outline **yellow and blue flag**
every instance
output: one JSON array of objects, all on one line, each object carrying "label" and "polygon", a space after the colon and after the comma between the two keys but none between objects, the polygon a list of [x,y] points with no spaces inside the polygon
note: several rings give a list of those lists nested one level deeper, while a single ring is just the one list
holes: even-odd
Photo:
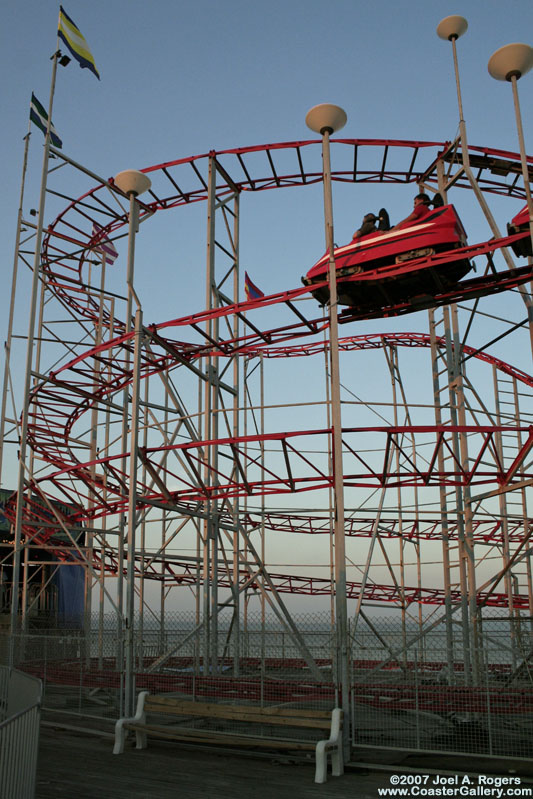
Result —
[{"label": "yellow and blue flag", "polygon": [[71,18],[67,15],[62,6],[60,6],[58,35],[63,41],[73,56],[79,63],[81,68],[89,68],[99,80],[100,77],[95,65],[94,59],[90,51],[86,41],[80,31]]}]

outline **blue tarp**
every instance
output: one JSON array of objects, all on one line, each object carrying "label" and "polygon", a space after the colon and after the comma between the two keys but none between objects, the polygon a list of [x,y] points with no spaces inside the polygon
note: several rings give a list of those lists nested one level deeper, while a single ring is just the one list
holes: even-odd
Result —
[{"label": "blue tarp", "polygon": [[58,590],[58,613],[60,619],[72,626],[79,627],[83,626],[85,599],[85,571],[82,566],[72,565],[60,565],[57,570],[55,580]]}]

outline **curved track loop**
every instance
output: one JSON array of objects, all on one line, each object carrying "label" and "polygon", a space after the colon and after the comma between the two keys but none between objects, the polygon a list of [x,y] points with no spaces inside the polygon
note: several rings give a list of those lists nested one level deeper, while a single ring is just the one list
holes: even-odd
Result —
[{"label": "curved track loop", "polygon": [[[331,474],[315,467],[312,475],[298,476],[297,464],[303,473],[308,462],[297,450],[299,438],[312,436],[325,452],[330,430],[304,431],[172,444],[144,450],[140,455],[144,462],[165,475],[165,483],[179,483],[181,487],[166,494],[143,485],[140,492],[149,503],[156,501],[185,507],[190,502],[202,503],[209,499],[302,491],[331,486]],[[424,485],[481,485],[494,482],[505,486],[513,476],[514,468],[502,469],[494,445],[494,436],[504,431],[521,433],[524,439],[523,448],[515,453],[521,463],[532,445],[531,428],[475,426],[463,429],[471,436],[472,466],[467,472],[458,464],[446,475],[435,470],[439,451],[452,452],[450,435],[462,428],[427,426],[354,428],[345,430],[345,448],[354,455],[354,471],[346,470],[346,484],[367,486]],[[90,410],[94,402],[106,403],[119,413],[122,407],[112,397],[131,382],[131,370],[117,371],[121,363],[114,354],[120,345],[126,350],[133,333],[93,349],[53,374],[33,391],[30,441],[34,450],[58,469],[35,482],[36,487],[50,483],[74,506],[79,492],[74,493],[71,487],[74,477],[90,485],[93,461],[80,462],[71,444],[71,430],[83,414]],[[243,450],[245,444],[259,444],[265,441],[277,448],[289,468],[282,472],[272,472],[260,483],[251,479],[240,482],[231,479],[232,465],[224,472],[218,469],[216,485],[207,485],[200,479],[193,484],[168,467],[160,467],[158,460],[161,454],[173,451],[182,453],[197,477],[203,464],[202,450],[213,444],[232,449],[234,459],[253,461]],[[425,471],[408,470],[398,475],[385,469],[379,471],[355,452],[367,450],[369,438],[383,440],[380,450],[389,452],[401,447],[400,439],[405,435],[413,435],[427,451]],[[97,464],[107,475],[108,499],[104,504],[92,495],[92,511],[82,506],[74,517],[76,521],[122,511],[128,502],[127,477],[123,470],[123,461],[128,452],[97,460]],[[352,337],[340,340],[340,350],[372,349],[387,344],[410,347],[430,347],[429,335],[401,333]],[[175,342],[165,341],[176,350],[176,356],[146,357],[143,363],[142,377],[147,378],[155,372],[176,366],[177,359],[191,363],[206,349],[185,347],[180,352]],[[463,352],[492,365],[530,387],[533,382],[531,376],[489,355],[465,346]],[[325,345],[314,342],[309,345],[260,350],[272,357],[292,357],[316,351]],[[95,355],[108,367],[115,366],[111,380],[107,379],[108,368],[99,370],[100,384],[96,389],[91,360]],[[440,348],[446,346],[443,338],[436,340]],[[524,475],[524,480],[533,477],[533,473]],[[254,351],[244,347],[245,355]]]},{"label": "curved track loop", "polygon": [[[124,512],[128,501],[128,477],[124,466],[129,453],[82,461],[74,428],[94,406],[122,414],[120,394],[131,382],[134,332],[126,333],[124,321],[113,319],[114,337],[82,353],[42,379],[31,393],[28,440],[32,449],[53,468],[44,476],[34,480],[31,487],[36,497],[62,497],[75,511],[58,519],[66,525]],[[313,447],[327,452],[330,429],[202,441],[192,440],[141,449],[140,457],[153,480],[138,487],[139,507],[168,507],[186,514],[211,500],[300,492],[332,485],[327,463],[311,463],[298,445],[299,438],[314,439]],[[346,484],[352,487],[509,485],[520,466],[522,479],[533,479],[533,468],[521,468],[533,444],[533,435],[529,427],[410,426],[345,429]],[[290,314],[296,313],[292,302],[309,291],[305,287],[145,327],[140,380],[178,368],[197,370],[196,362],[204,356],[263,355],[268,358],[307,356],[324,348],[323,342],[294,343],[324,332],[328,327],[323,317],[308,319],[299,314],[290,316],[288,324],[264,331],[253,313],[269,305],[284,306]],[[141,206],[141,220],[152,213],[207,199],[205,164],[214,157],[225,180],[217,185],[217,196],[312,184],[322,180],[316,140],[216,152],[146,168],[153,182],[152,201]],[[97,324],[101,311],[97,293],[85,283],[85,270],[101,238],[121,236],[128,221],[125,203],[117,205],[116,197],[105,184],[72,201],[47,230],[43,248],[43,268],[48,289],[79,318]],[[460,163],[460,156],[448,143],[369,140],[338,140],[332,143],[348,166],[333,173],[333,180],[345,182],[436,183],[436,159]],[[524,200],[524,193],[514,182],[511,186],[491,171],[505,162],[510,173],[520,174],[518,154],[473,147],[470,157],[476,161],[479,183],[484,190]],[[388,343],[398,347],[429,347],[429,336],[417,333],[352,336],[342,339],[339,346],[346,351],[382,347]],[[213,343],[199,326],[210,318],[237,314],[246,324],[246,334]],[[43,544],[53,539],[55,525],[36,531],[36,525],[49,518],[39,500],[26,503],[23,535]],[[267,528],[303,532],[320,532],[330,530],[322,517],[267,516]],[[531,273],[524,269],[500,277],[500,287],[494,282],[441,298],[443,303],[468,298],[522,283]],[[257,478],[258,467],[246,446],[268,442],[285,466]],[[298,592],[305,583],[308,593],[330,592],[330,581],[275,575],[279,590]],[[465,346],[464,353],[485,362],[531,388],[533,377],[486,353]],[[232,468],[213,470],[211,482],[204,479],[206,448],[215,444],[229,455]],[[513,430],[521,443],[510,466],[501,464],[496,444],[498,434]],[[469,434],[470,466],[467,470],[454,458],[450,435],[455,429]],[[403,536],[438,538],[438,520],[409,522]],[[474,529],[479,540],[501,541],[500,523],[480,521]],[[424,469],[414,465],[401,449],[406,434],[424,451]],[[469,257],[486,254],[512,242],[505,238],[467,248]],[[348,519],[347,535],[370,535],[371,525],[368,519]],[[408,601],[441,603],[443,592],[405,589],[414,592]],[[167,578],[184,583],[194,576],[187,564],[179,564],[179,575],[169,561]],[[380,440],[382,463],[361,454],[368,440]],[[393,452],[402,452],[404,466],[399,474],[388,466]],[[412,306],[376,312],[376,317],[419,310]],[[444,451],[452,465],[445,473],[437,469],[438,457]],[[510,540],[522,540],[523,524],[512,527]],[[395,536],[396,523],[383,520],[385,535]],[[490,604],[505,602],[494,592],[483,600]],[[111,555],[104,566],[113,572],[119,568]],[[176,468],[169,467],[168,452],[177,454]],[[397,590],[380,586],[382,600]],[[12,498],[5,515],[13,517],[16,498]],[[111,318],[104,312],[102,325],[109,327]],[[457,184],[468,188],[465,177],[458,178]],[[388,169],[388,159],[402,166]],[[371,600],[376,586],[366,588]],[[340,321],[356,317],[348,311]],[[522,606],[522,598],[515,597],[516,606]],[[355,582],[349,590],[357,595]],[[257,523],[247,516],[251,528]],[[423,155],[424,167],[417,167]]]}]

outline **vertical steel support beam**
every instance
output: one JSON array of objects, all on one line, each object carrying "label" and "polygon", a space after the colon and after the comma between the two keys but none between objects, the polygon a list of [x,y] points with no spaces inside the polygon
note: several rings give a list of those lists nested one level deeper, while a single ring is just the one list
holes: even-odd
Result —
[{"label": "vertical steel support beam", "polygon": [[[455,490],[457,527],[458,535],[458,556],[459,578],[461,597],[461,618],[465,676],[465,680],[470,684],[472,672],[472,659],[469,621],[468,583],[466,561],[467,561],[465,535],[463,494],[459,485]],[[454,350],[454,344],[451,330],[449,309],[446,305],[443,309],[444,331],[446,346],[446,354],[448,385],[450,405],[450,419],[453,426],[458,425],[456,381],[459,359]],[[461,463],[461,454],[458,434],[453,433],[452,438],[454,455],[458,463]]]},{"label": "vertical steel support beam", "polygon": [[[18,628],[18,620],[20,569],[20,560],[22,541],[22,522],[24,502],[27,439],[29,422],[28,418],[33,356],[34,338],[38,289],[41,270],[40,258],[43,229],[50,146],[50,129],[57,68],[57,51],[53,57],[53,62],[50,92],[48,124],[44,147],[38,215],[38,225],[36,235],[31,294],[28,321],[28,332],[23,400],[22,421],[20,435],[16,517],[14,528],[12,597],[11,606],[11,641]],[[10,647],[10,665],[12,665],[13,655],[12,647]]]},{"label": "vertical steel support beam", "polygon": [[[99,300],[99,311],[95,334],[95,346],[99,346],[103,339],[103,322],[106,261],[106,254],[102,251],[100,264],[101,268]],[[95,485],[96,471],[96,461],[98,453],[98,431],[99,419],[98,406],[95,401],[91,413],[90,450],[92,463],[91,468],[92,480]],[[103,626],[102,610],[99,606],[98,643],[99,662],[102,662]],[[100,362],[99,358],[93,358],[93,392],[96,393],[100,380]],[[105,560],[105,551],[101,551],[100,580],[100,589],[99,600],[101,605],[103,601],[102,584],[105,572],[104,566]],[[86,622],[85,627],[90,631],[91,620],[89,606],[86,600],[85,612]],[[94,498],[90,494],[87,508],[91,510],[95,503]],[[90,572],[86,569],[86,581],[89,581],[89,595],[90,593]],[[92,558],[93,536],[91,533],[91,552],[87,556]]]},{"label": "vertical steel support beam", "polygon": [[[481,628],[480,611],[477,605],[477,594],[475,565],[475,546],[473,528],[473,515],[470,486],[465,484],[463,488],[464,530],[464,547],[468,585],[469,625],[469,631],[472,656],[472,673],[474,684],[478,683],[481,664],[479,660],[481,649]],[[454,350],[456,361],[455,395],[457,400],[457,412],[459,425],[465,427],[467,423],[463,376],[461,362],[462,352],[459,332],[457,307],[454,303],[451,308]],[[466,474],[469,470],[468,440],[465,432],[460,432],[459,437],[461,464]]]},{"label": "vertical steel support beam", "polygon": [[[325,389],[326,419],[326,429],[332,429],[331,417],[330,376],[328,365],[329,361],[329,348],[327,340],[327,331],[325,327],[323,332],[324,342],[324,367]],[[331,629],[334,630],[335,626],[335,556],[334,537],[329,535],[329,571],[331,587],[330,600],[330,611]],[[330,529],[334,529],[334,514],[333,489],[331,485],[328,488],[328,512]],[[332,474],[333,470],[332,440],[330,436],[328,439],[328,469]],[[332,648],[331,655],[334,669],[333,674],[336,682],[336,667],[333,637],[331,643]],[[325,308],[323,312],[325,315]]]},{"label": "vertical steel support beam", "polygon": [[[261,605],[261,665],[262,685],[266,672],[266,597],[263,590],[260,597]],[[259,354],[260,385],[260,430],[262,436],[265,432],[265,423],[264,360],[263,352]],[[261,562],[266,564],[266,543],[265,516],[266,506],[264,492],[261,497],[261,524],[260,531],[261,553]],[[263,439],[260,444],[261,458],[261,480],[264,481],[265,477],[265,443]],[[260,578],[264,588],[266,588],[266,583],[263,573]]]},{"label": "vertical steel support beam", "polygon": [[[249,371],[248,373],[249,357],[244,357],[243,380],[243,434],[246,440],[248,433],[249,395],[250,397],[249,386]],[[243,622],[244,644],[244,656],[248,658],[249,650],[248,611],[249,599],[249,594],[248,589],[245,589],[243,599]],[[248,509],[248,499],[246,495],[244,498],[243,511],[246,516]],[[243,556],[246,562],[248,558],[247,544],[245,539],[243,550]],[[248,445],[245,439],[244,448],[244,454],[247,459]],[[261,524],[264,530],[264,520],[262,517]]]},{"label": "vertical steel support beam", "polygon": [[[236,528],[233,540],[233,594],[234,598],[233,621],[233,674],[238,677],[240,673],[240,614],[239,567],[240,536],[239,531],[239,501],[237,497],[234,507],[234,520]],[[240,279],[239,246],[240,238],[240,198],[237,192],[234,197],[233,208],[234,215],[233,220],[233,253],[234,262],[233,269],[233,301],[236,305],[239,301]],[[240,365],[239,358],[233,357],[233,384],[234,394],[233,399],[232,426],[233,436],[238,437],[240,429]],[[236,340],[239,335],[239,318],[234,314],[233,321],[233,335]]]},{"label": "vertical steel support beam", "polygon": [[337,655],[340,693],[345,722],[345,747],[349,741],[349,725],[347,721],[350,717],[348,646],[345,539],[344,518],[344,483],[342,453],[342,431],[340,385],[340,371],[338,337],[338,318],[337,282],[334,255],[334,240],[329,132],[326,128],[322,133],[322,144],[326,246],[329,253],[329,267],[328,274],[330,298],[329,311],[330,339],[330,371],[332,414],[334,506],[335,574],[335,594]]},{"label": "vertical steel support beam", "polygon": [[[158,655],[162,655],[165,650],[166,628],[166,619],[165,621],[166,606],[165,567],[162,560],[161,565],[160,596],[160,626]],[[161,517],[161,551],[165,553],[166,544],[167,522],[167,511],[163,509]],[[163,428],[165,438],[168,439],[169,403],[168,393],[165,393],[165,404]],[[195,623],[198,624],[198,618]]]},{"label": "vertical steel support beam", "polygon": [[[446,646],[448,670],[447,678],[449,684],[455,683],[453,622],[452,618],[453,612],[451,590],[451,571],[449,525],[449,511],[445,485],[439,485],[439,495],[442,531],[443,576],[445,597],[444,605],[445,611]],[[431,355],[433,389],[435,418],[436,424],[441,425],[443,421],[439,365],[439,349],[437,345],[437,325],[435,311],[432,309],[428,311]],[[439,160],[437,164],[438,187],[445,203],[447,202],[446,182],[443,161]],[[443,450],[439,447],[438,460],[438,468],[441,473],[445,474],[445,462]],[[460,87],[458,83],[458,96],[460,99]],[[445,322],[444,315],[441,319],[443,326]],[[458,70],[456,66],[456,77],[458,82]],[[460,117],[462,117],[462,103],[460,109]],[[448,366],[448,379],[450,374]]]},{"label": "vertical steel support beam", "polygon": [[[30,547],[28,543],[24,548],[23,579],[21,597],[21,607],[20,611],[21,619],[21,628],[24,634],[27,630],[28,621],[27,617],[29,592],[29,583],[31,579],[30,570]],[[42,335],[45,301],[45,282],[41,279],[40,288],[39,312],[38,316],[36,343],[33,364],[35,372],[39,373],[41,369]],[[32,482],[35,468],[35,455],[32,449],[29,454],[28,465],[26,472],[26,478],[30,483]],[[37,379],[33,378],[33,385],[37,385]]]},{"label": "vertical steel support beam", "polygon": [[[195,593],[195,623],[197,628],[202,630],[201,635],[194,638],[194,667],[196,675],[200,673],[202,655],[205,659],[204,643],[206,634],[205,625],[202,625],[204,606],[204,587],[206,570],[205,557],[205,538],[206,534],[205,525],[199,519],[196,525],[197,534],[196,539],[196,570]],[[197,426],[199,440],[205,439],[203,427],[204,419],[204,386],[201,379],[198,379],[198,403]],[[205,370],[205,358],[200,358],[198,366],[203,374]],[[205,459],[205,453],[200,451],[200,456]]]},{"label": "vertical steel support beam", "polygon": [[[402,487],[399,484],[397,491],[398,536],[399,548],[400,583],[401,595],[401,621],[403,652],[404,665],[407,663],[407,641],[406,618],[405,587],[405,544],[403,533]],[[395,372],[397,349],[392,345],[385,345],[383,350],[389,371],[391,383],[394,427],[399,427],[397,387]],[[399,475],[400,469],[400,452],[396,447],[395,458],[396,471]],[[390,353],[387,352],[386,346],[389,347]]]},{"label": "vertical steel support beam", "polygon": [[[533,637],[533,582],[532,559],[532,548],[528,547],[525,557],[526,567],[526,574],[528,597],[528,608],[529,624],[530,634],[529,632],[530,642]],[[519,492],[521,499],[521,505],[523,524],[523,535],[526,536],[529,531],[529,516],[527,502],[527,493],[525,488],[521,488]],[[518,386],[516,378],[513,378],[513,391],[514,413],[516,424],[521,417]],[[518,444],[520,448],[523,442],[521,433],[519,433]]]},{"label": "vertical steel support beam", "polygon": [[[204,527],[203,617],[204,627],[204,650],[203,655],[204,673],[218,670],[218,522],[215,503],[209,501],[206,503],[207,517]],[[208,171],[207,226],[206,306],[209,311],[218,305],[218,298],[216,290],[215,260],[216,164],[214,156],[209,156]],[[204,418],[204,435],[207,440],[216,440],[218,436],[218,406],[217,367],[213,364],[213,356],[207,356],[205,366],[206,372]],[[213,479],[211,471],[217,468],[218,456],[217,445],[211,445],[204,454],[205,464],[205,482],[209,486]],[[206,323],[206,332],[209,339],[217,338],[218,324],[217,320],[208,319]]]},{"label": "vertical steel support beam", "polygon": [[[449,513],[445,486],[441,484],[439,490],[442,535],[442,552],[443,566],[446,643],[448,673],[447,677],[450,684],[455,681],[453,633],[452,620],[451,573],[449,537]],[[429,310],[429,320],[433,389],[435,422],[439,426],[443,424],[443,420],[439,374],[439,353],[437,342],[435,314],[434,310]],[[444,452],[439,447],[438,458],[438,466],[440,474],[445,474]]]},{"label": "vertical steel support beam", "polygon": [[[531,559],[532,551],[531,547],[528,547],[525,556],[525,574],[528,596],[528,611],[525,612],[526,619],[529,618],[529,630],[533,629],[533,580]],[[524,527],[524,535],[527,535],[529,527],[529,518],[527,504],[527,493],[525,488],[521,488],[516,492],[521,499],[516,503],[520,505],[520,514],[522,518]],[[518,425],[521,417],[518,384],[516,377],[513,377],[513,391],[514,423]],[[521,611],[516,609],[516,615],[519,626],[520,644],[522,647],[522,636],[523,632],[522,627]],[[523,444],[523,436],[519,430],[517,438],[517,444],[520,449]],[[531,635],[529,631],[526,636],[527,640],[525,644],[526,650],[530,645]],[[523,464],[519,470],[523,474]]]},{"label": "vertical steel support beam", "polygon": [[135,602],[135,570],[136,540],[137,468],[139,428],[139,413],[140,373],[142,342],[142,311],[138,307],[135,318],[135,336],[132,390],[129,473],[129,487],[127,529],[127,581],[125,622],[126,626],[126,646],[125,695],[125,716],[132,716],[135,708],[135,686],[134,682],[135,660],[135,626],[134,622]]},{"label": "vertical steel support beam", "polygon": [[[216,160],[215,155],[210,155],[208,169],[207,227],[206,308],[212,310],[227,302],[239,302],[239,196],[237,188]],[[221,414],[234,435],[238,435],[239,423],[239,361],[235,357],[232,365],[233,373],[232,411],[229,415],[221,395],[220,373],[217,356],[208,355],[205,361],[206,380],[205,385],[204,436],[214,442],[204,454],[206,485],[215,485],[219,482],[216,476],[218,465],[218,441]],[[203,601],[204,625],[204,655],[209,661],[211,671],[218,671],[218,621],[219,609],[218,584],[219,554],[224,544],[220,541],[219,510],[217,501],[209,501],[207,505],[207,518],[204,527],[204,578]],[[232,541],[233,556],[230,561],[222,552],[231,583],[233,617],[231,627],[234,652],[238,653],[239,645],[239,533],[235,532]],[[230,269],[224,269],[219,282],[217,266],[217,213],[223,215],[226,235],[230,241],[230,250],[226,247],[221,247],[232,259]],[[232,195],[218,201],[216,183],[218,172],[233,191]],[[206,321],[206,333],[210,340],[219,340],[219,320],[215,318]],[[232,298],[228,299],[220,290],[230,275],[233,282]],[[233,315],[232,330],[234,337],[238,338],[239,326],[238,316]],[[233,515],[237,520],[239,511],[238,500],[233,507]],[[228,221],[228,216],[233,216],[233,226]],[[237,473],[236,462],[234,468]]]},{"label": "vertical steel support beam", "polygon": [[[137,457],[138,441],[139,373],[140,366],[142,313],[139,307],[135,319],[135,340],[132,391],[131,418],[128,436],[129,400],[129,390],[127,386],[124,390],[122,432],[122,452],[127,453],[129,444],[130,455],[129,462],[125,454],[122,460],[123,473],[129,473],[128,513],[126,518],[122,513],[119,528],[118,613],[118,645],[117,664],[121,670],[123,658],[125,667],[124,692],[124,712],[127,717],[133,715],[135,698],[134,673],[134,637],[135,551]],[[135,238],[139,223],[139,208],[133,191],[130,195],[127,270],[127,295],[125,329],[128,334],[131,330],[132,309],[135,296],[134,287]],[[127,537],[126,598],[124,613],[124,553],[125,533]],[[125,369],[130,366],[129,351],[125,349]]]},{"label": "vertical steel support beam", "polygon": [[[105,561],[107,550],[107,543],[105,531],[107,527],[107,518],[105,514],[102,519],[102,545],[100,551],[101,562],[100,577],[99,608],[98,637],[99,643],[98,650],[100,663],[103,662],[104,629],[105,623],[104,603],[105,593]],[[111,431],[111,421],[109,408],[105,412],[104,454],[109,454]],[[114,299],[111,299],[110,305],[108,334],[111,341],[113,339],[114,327]],[[107,472],[104,473],[103,496],[103,501],[107,502],[108,490],[107,485],[108,477]],[[112,366],[110,361],[108,367],[108,377],[110,377]],[[103,307],[101,303],[101,312],[103,312]]]},{"label": "vertical steel support beam", "polygon": [[[501,552],[502,556],[502,566],[504,573],[504,583],[509,615],[510,631],[513,665],[513,671],[516,667],[516,629],[513,617],[513,599],[512,572],[509,567],[510,557],[510,550],[508,516],[507,501],[506,494],[500,493],[498,497],[499,503],[499,517],[501,522],[502,538]],[[494,392],[496,424],[502,426],[502,416],[497,368],[493,364],[493,388]],[[503,438],[501,432],[497,432],[495,436],[495,443],[497,452],[503,467],[505,468],[505,459]]]},{"label": "vertical steel support beam", "polygon": [[[91,465],[91,473],[93,481],[93,485],[96,484],[96,462],[98,451],[98,403],[95,398],[91,412],[90,451]],[[103,319],[106,266],[106,260],[105,253],[101,253],[101,266],[98,319],[95,332],[95,346],[97,347],[101,344],[103,337]],[[91,629],[92,603],[92,575],[90,569],[85,569],[85,625],[86,639],[89,640]],[[100,358],[93,358],[93,393],[95,397],[100,381]],[[86,545],[87,549],[87,559],[94,563],[93,551],[94,541],[94,533],[87,533]],[[95,505],[95,498],[90,492],[88,502],[88,509],[90,512]],[[100,568],[100,580],[103,580],[103,569]],[[88,650],[87,657],[91,656]]]},{"label": "vertical steel support beam", "polygon": [[[140,660],[139,665],[140,669],[144,671],[144,621],[145,599],[145,565],[146,561],[145,557],[146,541],[146,514],[142,514],[140,537],[140,562],[139,566],[140,570],[139,583],[139,621],[138,630],[139,656]],[[148,444],[148,417],[149,395],[149,380],[145,379],[145,385],[143,419],[143,439],[142,445],[145,451]],[[145,462],[143,460],[141,479],[143,485],[146,485],[147,470]]]}]

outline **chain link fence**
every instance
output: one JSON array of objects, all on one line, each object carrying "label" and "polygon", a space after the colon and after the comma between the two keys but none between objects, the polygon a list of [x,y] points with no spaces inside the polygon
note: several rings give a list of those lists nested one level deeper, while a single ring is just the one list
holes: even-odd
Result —
[{"label": "chain link fence", "polygon": [[[483,618],[467,636],[461,623],[399,622],[391,617],[363,617],[349,625],[352,745],[359,748],[478,754],[530,758],[533,754],[533,639],[531,619],[494,616]],[[237,629],[224,619],[208,635],[192,614],[174,612],[158,624],[137,623],[135,641],[135,689],[206,701],[328,709],[338,705],[335,632],[329,613],[294,616],[298,636],[276,621],[249,614]],[[10,641],[13,664],[43,680],[43,708],[56,711],[113,720],[123,715],[124,671],[124,635],[114,618],[105,618],[103,625],[95,618],[89,631],[59,629],[20,634]],[[0,657],[5,658],[9,650],[7,637],[0,638]]]},{"label": "chain link fence", "polygon": [[352,634],[352,744],[357,747],[459,754],[471,753],[499,757],[531,758],[533,754],[533,644],[531,619],[493,615],[465,628],[461,623],[439,624],[423,635],[417,624],[391,624],[390,620],[372,619],[371,628],[362,622]]}]

